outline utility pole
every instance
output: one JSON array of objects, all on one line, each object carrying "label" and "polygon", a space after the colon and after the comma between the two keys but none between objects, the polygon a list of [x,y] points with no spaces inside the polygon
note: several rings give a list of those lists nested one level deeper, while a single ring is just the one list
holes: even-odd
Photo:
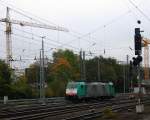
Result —
[{"label": "utility pole", "polygon": [[83,79],[86,80],[86,71],[85,58],[85,51],[83,51]]},{"label": "utility pole", "polygon": [[40,88],[39,93],[40,91],[39,96],[40,94],[40,100],[42,100],[42,63],[41,52],[41,48],[40,51],[40,85],[39,83]]},{"label": "utility pole", "polygon": [[82,80],[86,80],[86,71],[85,58],[85,51],[82,51],[81,49],[80,54],[80,79]]},{"label": "utility pole", "polygon": [[45,37],[43,35],[42,40],[42,75],[41,73],[42,77],[42,87],[43,91],[42,89],[43,98],[43,102],[45,102],[45,78],[44,73],[45,75],[44,66],[44,40],[43,40]]},{"label": "utility pole", "polygon": [[36,74],[36,86],[37,96],[36,96],[38,100],[39,96],[39,68],[37,66],[35,70]]},{"label": "utility pole", "polygon": [[128,71],[129,66],[128,68],[129,62],[129,55],[127,55],[126,58],[127,62],[126,71],[126,90],[129,91],[129,69]]},{"label": "utility pole", "polygon": [[98,66],[98,70],[97,68],[98,76],[98,81],[100,81],[100,57],[98,57],[98,64],[97,62]]},{"label": "utility pole", "polygon": [[40,51],[40,98],[43,103],[44,105],[45,103],[45,78],[44,73],[45,75],[44,66],[44,40],[43,39],[46,37],[42,37],[42,43],[42,47]]},{"label": "utility pole", "polygon": [[82,50],[80,50],[80,79],[83,80],[83,65],[82,54]]},{"label": "utility pole", "polygon": [[133,64],[131,60],[130,62],[129,70],[129,74],[130,86],[130,92],[133,92]]},{"label": "utility pole", "polygon": [[125,65],[123,63],[123,74],[124,86],[124,93],[126,93],[126,80],[125,69]]}]

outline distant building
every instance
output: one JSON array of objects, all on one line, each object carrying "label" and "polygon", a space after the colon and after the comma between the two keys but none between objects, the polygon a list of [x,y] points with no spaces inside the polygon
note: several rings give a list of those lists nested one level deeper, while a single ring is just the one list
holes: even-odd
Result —
[{"label": "distant building", "polygon": [[14,81],[14,82],[18,80],[18,76],[19,77],[25,74],[25,69],[13,69],[13,73],[12,73],[11,77]]},{"label": "distant building", "polygon": [[25,74],[25,69],[15,69],[14,72],[17,77],[18,77]]},{"label": "distant building", "polygon": [[[47,58],[44,58],[44,67],[48,67],[48,62],[49,62],[51,61]],[[38,58],[35,63],[36,65],[40,66],[40,59]]]}]

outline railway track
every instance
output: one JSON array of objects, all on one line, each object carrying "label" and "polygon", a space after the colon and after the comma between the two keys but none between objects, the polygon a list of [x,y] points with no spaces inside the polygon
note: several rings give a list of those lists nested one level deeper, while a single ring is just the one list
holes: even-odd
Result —
[{"label": "railway track", "polygon": [[[30,106],[22,107],[16,107],[4,109],[0,109],[0,119],[3,120],[36,120],[34,119],[39,120],[43,119],[46,120],[62,120],[60,119],[67,120],[90,119],[98,117],[102,114],[103,109],[108,106],[112,106],[112,109],[115,110],[121,110],[122,108],[135,106],[137,100],[133,99],[133,100],[128,99],[128,97],[118,97],[113,99],[105,101],[101,101],[94,100],[87,103],[80,103],[76,104],[64,102],[62,100],[62,103],[57,102],[55,103],[54,101],[49,103],[45,105],[38,105],[38,104]],[[143,102],[144,101],[147,102],[146,100],[149,98],[144,98]],[[55,104],[52,104],[53,103]]]},{"label": "railway track", "polygon": [[124,100],[123,102],[123,100],[119,102],[114,101],[110,101],[105,103],[101,103],[100,105],[100,103],[96,103],[95,105],[92,104],[87,107],[83,109],[79,108],[81,110],[79,110],[75,112],[71,111],[73,110],[66,111],[66,113],[61,115],[52,117],[45,119],[46,120],[48,119],[53,120],[53,119],[58,120],[63,120],[61,119],[66,120],[82,120],[88,117],[91,117],[92,114],[95,118],[96,115],[100,115],[100,111],[102,114],[103,109],[108,106],[118,106],[123,105],[127,103],[130,104],[135,103],[135,100]]},{"label": "railway track", "polygon": [[[20,99],[8,100],[7,104],[4,104],[2,98],[0,101],[0,106],[1,108],[6,106],[10,106],[8,105],[12,106],[27,105],[39,104],[40,102],[40,100],[38,99]],[[64,97],[50,97],[52,98],[47,98],[45,99],[46,103],[55,103],[53,104],[57,103],[56,104],[61,102],[65,102],[66,101]],[[117,99],[123,99],[128,97],[128,94],[124,94],[122,93],[117,95]]]},{"label": "railway track", "polygon": [[[8,107],[18,108],[23,106],[24,107],[32,106],[42,104],[42,102],[38,99],[17,99],[15,100],[8,100],[7,104],[4,104],[2,99],[1,101],[0,99],[0,110],[1,108],[3,109],[10,108]],[[70,102],[66,101],[64,97],[52,97],[50,98],[46,98],[45,100],[47,105],[48,104],[59,104],[68,103]],[[117,97],[117,99],[127,99],[125,98],[129,99],[128,98],[127,96],[129,95],[123,94],[118,94]]]},{"label": "railway track", "polygon": [[1,111],[0,115],[0,119],[3,120],[7,119],[12,120],[30,120],[41,119],[48,120],[46,119],[53,120],[62,120],[60,119],[68,120],[72,120],[79,119],[85,117],[87,118],[92,115],[91,114],[96,116],[96,112],[98,115],[102,109],[103,108],[107,106],[118,105],[116,104],[123,105],[126,103],[130,104],[133,103],[135,104],[136,102],[136,100],[130,100],[124,99],[126,100],[120,100],[116,101],[115,99],[111,100],[110,100],[102,102],[98,102],[98,101],[94,103],[93,102],[85,103],[73,104],[61,106],[53,106],[49,105],[43,106],[39,106],[22,109],[19,109],[8,111],[9,110],[5,111],[6,110]]},{"label": "railway track", "polygon": [[[22,99],[20,100],[8,100],[10,101],[6,104],[0,104],[0,111],[5,110],[5,111],[10,110],[13,108],[13,110],[20,109],[24,109],[32,107],[33,109],[33,107],[37,107],[37,105],[39,106],[43,106],[43,104],[40,100],[36,99]],[[64,105],[70,103],[63,98],[65,97],[54,97],[52,98],[47,98],[46,100],[46,104],[48,105],[50,104],[51,106]]]},{"label": "railway track", "polygon": [[[13,105],[20,105],[33,104],[39,104],[40,102],[40,100],[38,99],[18,99],[14,100],[8,100],[7,104],[5,105],[3,104],[3,100],[0,100],[0,106],[1,106],[4,105],[2,106]],[[50,98],[46,98],[45,101],[49,103],[49,102],[54,103],[60,102],[65,100],[64,97],[52,97]]]},{"label": "railway track", "polygon": [[[82,110],[91,109],[91,106],[96,106],[100,104],[100,103],[81,103],[79,104],[75,104],[64,106],[59,106],[55,107],[49,106],[37,107],[28,109],[24,109],[13,111],[1,111],[0,115],[0,119],[5,119],[16,120],[20,119],[18,120],[25,119],[23,120],[27,119],[29,120],[38,119],[43,119],[43,118],[51,116],[52,117],[57,116],[61,114],[64,114],[72,112],[76,112]],[[102,104],[105,104],[103,103],[105,102],[101,103]]]},{"label": "railway track", "polygon": [[[101,117],[103,114],[103,112],[105,108],[103,107],[104,108],[99,108],[91,110],[92,111],[87,111],[87,112],[82,114],[78,114],[78,116],[76,115],[64,118],[63,120],[95,120],[97,118]],[[136,99],[135,101],[129,101],[131,102],[125,101],[120,103],[114,104],[112,104],[108,105],[108,106],[112,108],[112,111],[118,112],[121,111],[126,110],[130,108],[131,109],[135,108],[135,107],[137,103]],[[150,99],[144,99],[146,100],[142,100],[142,103],[146,105],[150,104],[150,100],[149,102]],[[107,104],[106,106],[104,107],[107,107]]]}]

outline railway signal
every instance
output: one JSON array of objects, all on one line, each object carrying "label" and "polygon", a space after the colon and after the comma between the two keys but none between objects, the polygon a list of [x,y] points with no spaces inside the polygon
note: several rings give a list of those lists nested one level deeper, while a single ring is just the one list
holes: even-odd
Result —
[{"label": "railway signal", "polygon": [[137,55],[139,56],[135,57],[137,58],[133,57],[133,65],[136,66],[140,64],[141,61],[142,63],[142,56]]},{"label": "railway signal", "polygon": [[[136,112],[138,113],[142,113],[144,110],[144,106],[141,102],[141,96],[140,98],[141,90],[141,81],[140,66],[141,61],[142,63],[142,58],[141,54],[142,52],[141,47],[142,47],[141,43],[142,39],[140,32],[144,32],[139,30],[141,29],[139,28],[135,28],[134,42],[135,44],[135,55],[137,55],[136,59],[134,56],[133,59],[133,64],[136,68],[137,66],[137,77],[139,89],[139,92],[138,97],[139,95],[138,100],[138,104],[136,106]],[[141,22],[138,22],[139,25]]]},{"label": "railway signal", "polygon": [[135,55],[140,55],[141,53],[141,42],[142,38],[140,33],[140,31],[141,33],[140,28],[135,28],[134,43],[135,41]]}]

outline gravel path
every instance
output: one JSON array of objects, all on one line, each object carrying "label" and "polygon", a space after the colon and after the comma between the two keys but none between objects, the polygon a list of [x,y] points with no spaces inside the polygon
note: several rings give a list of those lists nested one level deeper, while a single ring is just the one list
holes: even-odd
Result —
[{"label": "gravel path", "polygon": [[130,111],[119,113],[118,112],[119,116],[117,120],[150,120],[150,106],[144,106],[144,113],[140,114],[137,114],[135,109],[133,109]]},{"label": "gravel path", "polygon": [[144,113],[140,114],[137,114],[135,109],[127,110],[119,113],[115,113],[116,115],[116,117],[111,119],[104,119],[103,117],[95,120],[150,120],[150,105],[145,105],[144,108]]}]

